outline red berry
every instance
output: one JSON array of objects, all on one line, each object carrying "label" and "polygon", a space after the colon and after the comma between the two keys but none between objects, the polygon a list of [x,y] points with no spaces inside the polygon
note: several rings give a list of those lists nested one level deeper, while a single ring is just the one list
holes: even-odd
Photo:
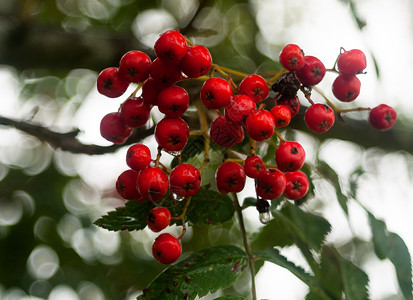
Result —
[{"label": "red berry", "polygon": [[271,200],[278,198],[282,195],[285,189],[286,185],[286,177],[282,172],[277,169],[273,168],[269,168],[262,174],[258,177],[256,185],[256,191],[258,196],[264,199]]},{"label": "red berry", "polygon": [[179,118],[174,118],[164,117],[156,126],[154,135],[158,145],[166,151],[181,151],[185,146],[188,140],[189,136],[189,128],[187,124],[183,119]]},{"label": "red berry", "polygon": [[246,175],[243,167],[237,163],[233,162],[226,162],[219,166],[216,173],[216,179],[217,187],[220,193],[225,194],[232,192],[236,192],[237,193],[242,191],[245,185]]},{"label": "red berry", "polygon": [[273,115],[268,111],[264,109],[260,109],[251,112],[248,116],[245,123],[246,123],[245,129],[249,137],[257,141],[261,141],[265,140],[269,138],[273,135],[274,131],[275,123]]},{"label": "red berry", "polygon": [[131,146],[130,146],[127,152],[126,157],[126,162],[127,164],[131,169],[139,171],[144,169],[148,167],[151,161],[151,154],[150,150],[146,145],[142,144],[136,144]]},{"label": "red berry", "polygon": [[251,177],[252,178],[257,178],[266,171],[266,167],[264,163],[261,158],[257,155],[253,155],[248,157],[247,157],[244,162],[244,170],[247,176]]},{"label": "red berry", "polygon": [[298,46],[294,44],[287,44],[282,50],[279,56],[279,61],[283,67],[291,71],[296,71],[300,69],[304,66],[305,62],[304,54],[302,49]]},{"label": "red berry", "polygon": [[137,181],[139,177],[140,173],[138,171],[132,170],[126,170],[119,175],[117,180],[116,183],[116,189],[118,194],[123,198],[129,200],[134,200],[136,201],[142,198],[137,188]]},{"label": "red berry", "polygon": [[169,181],[170,191],[176,195],[184,197],[188,197],[192,196],[197,193],[200,187],[201,183],[201,174],[199,170],[191,164],[184,163],[176,166],[171,172]]},{"label": "red berry", "polygon": [[280,97],[273,99],[275,100],[275,104],[276,106],[280,105],[284,105],[290,110],[291,118],[292,118],[298,114],[301,106],[298,96],[294,96],[293,98],[288,98]]},{"label": "red berry", "polygon": [[253,99],[246,95],[239,94],[231,98],[229,104],[225,108],[225,118],[229,121],[235,124],[242,125],[244,124],[247,117],[250,113],[256,109],[256,105]]},{"label": "red berry", "polygon": [[151,60],[148,55],[140,51],[129,51],[123,55],[119,63],[119,76],[123,79],[128,82],[132,82],[136,83],[145,81],[149,76]]},{"label": "red berry", "polygon": [[150,75],[154,80],[158,86],[165,87],[173,85],[176,82],[181,79],[181,71],[178,64],[173,61],[163,61],[158,58],[156,58],[151,65]]},{"label": "red berry", "polygon": [[159,207],[155,207],[150,211],[148,216],[147,219],[147,224],[150,229],[154,232],[159,232],[166,228],[170,224],[171,220],[171,213],[168,208],[160,206]]},{"label": "red berry", "polygon": [[149,200],[154,201],[158,201],[163,198],[163,196],[167,193],[168,187],[168,176],[162,169],[155,167],[150,167],[141,171],[137,182],[138,189],[142,197]]},{"label": "red berry", "polygon": [[155,80],[151,77],[149,77],[145,82],[142,87],[142,92],[141,96],[143,100],[148,106],[152,106],[157,105],[157,96],[159,93],[164,87],[158,85]]},{"label": "red berry", "polygon": [[289,199],[292,200],[297,200],[305,196],[305,195],[308,191],[309,187],[309,182],[308,178],[304,172],[300,171],[297,171],[293,172],[289,172],[285,173],[286,178],[287,182],[286,183],[286,187],[284,191],[284,196]]},{"label": "red berry", "polygon": [[181,87],[177,86],[171,86],[164,89],[159,93],[157,97],[157,101],[158,109],[163,113],[169,117],[178,117],[182,115],[186,111],[189,106],[189,96],[185,89]]},{"label": "red berry", "polygon": [[333,83],[332,87],[332,91],[335,97],[339,100],[345,102],[350,102],[356,99],[358,96],[360,92],[361,83],[359,79],[355,76],[353,76],[339,75],[335,80]]},{"label": "red berry", "polygon": [[303,165],[305,161],[305,153],[304,149],[298,142],[290,141],[285,141],[280,144],[277,149],[275,155],[275,161],[279,170],[283,172],[291,172],[299,170]]},{"label": "red berry", "polygon": [[121,79],[118,75],[118,68],[114,67],[103,69],[98,76],[97,81],[97,89],[99,93],[106,96],[111,98],[115,98],[120,96],[127,90],[129,83],[126,81]]},{"label": "red berry", "polygon": [[242,126],[234,124],[230,122],[223,116],[219,116],[211,123],[210,128],[210,136],[213,141],[218,145],[222,147],[231,147],[241,142],[244,138],[244,132]]},{"label": "red berry", "polygon": [[129,97],[122,105],[120,111],[120,115],[123,122],[129,126],[134,128],[139,127],[145,125],[148,120],[149,120],[151,108],[145,103],[141,97]]},{"label": "red berry", "polygon": [[185,38],[182,34],[177,31],[173,30],[168,30],[159,37],[155,43],[154,48],[155,53],[158,58],[165,61],[173,61],[177,62],[183,58],[187,52],[188,47]]},{"label": "red berry", "polygon": [[159,263],[164,264],[170,264],[174,262],[178,259],[181,254],[182,250],[179,240],[172,235],[168,233],[161,233],[155,240],[152,246],[152,253],[154,257]]},{"label": "red berry", "polygon": [[257,103],[267,98],[269,94],[269,88],[265,80],[262,76],[254,74],[252,74],[247,76],[243,79],[239,85],[238,89],[238,93],[240,94],[244,94],[249,96]]},{"label": "red berry", "polygon": [[329,106],[317,103],[310,106],[306,111],[304,116],[304,120],[309,129],[315,132],[319,133],[323,133],[327,131],[331,128],[335,121],[335,116],[333,110]]},{"label": "red berry", "polygon": [[212,62],[212,58],[210,53],[208,49],[201,45],[195,45],[188,48],[186,55],[182,59],[180,63],[180,67],[183,73],[190,78],[196,78],[207,74],[211,68]]},{"label": "red berry", "polygon": [[273,115],[276,128],[280,128],[285,127],[290,123],[291,119],[291,114],[290,110],[287,106],[283,105],[276,105],[271,109],[270,113]]},{"label": "red berry", "polygon": [[363,72],[367,65],[367,62],[365,54],[360,50],[358,49],[352,49],[354,50],[345,51],[339,55],[337,62],[337,66],[340,73],[345,75],[352,76]]},{"label": "red berry", "polygon": [[395,123],[397,119],[397,114],[395,110],[391,107],[387,105],[383,104],[380,104],[380,105],[372,109],[369,114],[369,122],[375,129],[382,130],[387,130],[391,128]]},{"label": "red berry", "polygon": [[326,69],[323,63],[317,58],[313,56],[305,56],[305,63],[303,67],[304,68],[302,68],[296,72],[296,74],[302,85],[308,86],[312,86],[316,85],[324,78],[326,71]]},{"label": "red berry", "polygon": [[122,120],[121,116],[119,112],[113,112],[104,116],[101,121],[100,126],[100,132],[102,137],[111,142],[117,144],[123,144],[132,133],[132,128],[125,124]]},{"label": "red berry", "polygon": [[201,89],[200,96],[203,103],[207,108],[212,109],[219,109],[227,105],[233,95],[232,88],[229,82],[221,78],[217,77],[213,77],[205,81]]}]

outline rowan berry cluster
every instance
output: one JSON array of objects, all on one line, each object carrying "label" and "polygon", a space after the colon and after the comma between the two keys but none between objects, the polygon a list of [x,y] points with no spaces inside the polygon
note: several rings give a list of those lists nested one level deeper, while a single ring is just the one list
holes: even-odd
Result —
[{"label": "rowan berry cluster", "polygon": [[[124,144],[134,128],[145,125],[150,118],[151,110],[155,105],[165,117],[156,124],[154,136],[159,148],[155,160],[146,144],[134,144],[127,150],[126,161],[129,169],[120,174],[116,183],[117,192],[122,198],[137,202],[152,201],[155,205],[147,217],[148,228],[157,233],[169,226],[172,219],[181,219],[183,228],[181,235],[176,237],[168,233],[162,233],[155,240],[152,247],[153,257],[162,264],[169,264],[178,259],[182,251],[180,241],[185,231],[185,209],[179,216],[172,216],[168,208],[159,205],[161,199],[170,195],[173,201],[182,201],[195,195],[201,187],[201,170],[210,160],[205,156],[204,163],[200,168],[181,161],[181,153],[188,141],[191,131],[186,121],[181,117],[187,110],[190,104],[189,93],[176,82],[194,78],[204,80],[199,96],[205,111],[210,111],[211,123],[199,133],[205,140],[205,155],[213,145],[230,149],[247,139],[250,143],[250,152],[238,157],[225,157],[221,165],[217,168],[215,178],[217,190],[222,194],[239,193],[244,189],[247,176],[255,180],[256,207],[264,224],[269,218],[269,200],[277,199],[282,196],[293,201],[303,199],[309,190],[309,180],[306,174],[300,170],[304,165],[306,156],[304,148],[297,141],[286,141],[277,130],[287,126],[300,110],[300,101],[297,94],[300,90],[311,105],[305,112],[304,119],[309,129],[318,133],[327,132],[335,122],[335,112],[345,112],[351,110],[340,110],[336,107],[331,108],[332,102],[326,99],[329,105],[312,102],[311,91],[324,77],[326,69],[323,63],[315,56],[305,56],[300,47],[293,44],[285,45],[279,56],[279,61],[284,68],[267,79],[258,74],[246,74],[212,64],[211,54],[206,47],[193,44],[177,31],[169,30],[162,34],[153,45],[156,58],[152,61],[145,53],[138,51],[127,52],[121,59],[118,67],[110,67],[100,73],[97,80],[98,92],[112,98],[121,96],[131,83],[138,85],[134,93],[123,102],[118,112],[109,113],[101,121],[100,129],[102,137],[114,143]],[[359,95],[360,85],[357,76],[366,68],[366,58],[359,49],[341,52],[337,60],[338,70],[330,69],[340,74],[332,85],[334,95],[340,100],[346,102],[352,101]],[[370,110],[369,120],[373,127],[380,129],[388,129],[395,123],[396,115],[395,110],[385,104]],[[266,164],[256,152],[257,144],[264,143],[274,135],[279,139],[274,158],[275,165]],[[180,163],[170,170],[159,161],[162,151],[178,157]],[[272,109],[267,109],[264,100],[268,103],[271,89],[275,94]],[[237,85],[232,77],[232,72],[243,77]],[[140,96],[136,96],[140,89]]]}]

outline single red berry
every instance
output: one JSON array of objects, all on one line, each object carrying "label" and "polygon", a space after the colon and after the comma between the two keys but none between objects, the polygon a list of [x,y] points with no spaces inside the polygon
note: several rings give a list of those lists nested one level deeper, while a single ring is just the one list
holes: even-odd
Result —
[{"label": "single red berry", "polygon": [[168,208],[160,206],[159,207],[155,207],[150,211],[148,216],[147,219],[147,224],[150,229],[154,232],[159,232],[166,228],[170,224],[171,220],[171,213]]},{"label": "single red berry", "polygon": [[180,67],[183,73],[190,78],[196,78],[207,74],[211,68],[212,62],[212,58],[210,53],[208,49],[201,45],[196,45],[189,47],[186,54],[182,59],[180,63]]},{"label": "single red berry", "polygon": [[137,182],[140,174],[138,171],[132,170],[126,170],[119,175],[117,180],[116,183],[116,189],[118,194],[123,198],[129,200],[134,200],[136,201],[142,198],[137,188]]},{"label": "single red berry", "polygon": [[335,80],[333,83],[332,87],[332,91],[335,97],[339,100],[345,102],[350,102],[356,99],[358,96],[360,92],[361,84],[360,80],[355,76],[353,76],[339,75]]},{"label": "single red berry", "polygon": [[104,116],[101,121],[100,126],[100,132],[102,137],[111,142],[117,144],[123,144],[132,133],[132,128],[123,122],[119,112],[113,112]]},{"label": "single red berry", "polygon": [[310,106],[306,111],[304,116],[304,120],[309,129],[315,132],[319,133],[323,133],[329,130],[333,125],[335,121],[335,116],[333,110],[329,106],[322,104],[318,103]]},{"label": "single red berry", "polygon": [[157,99],[157,103],[159,111],[163,113],[169,117],[178,117],[182,115],[186,111],[189,106],[189,96],[186,90],[179,86],[171,86],[164,89],[158,94]]},{"label": "single red berry", "polygon": [[337,67],[340,73],[345,75],[352,76],[363,72],[367,65],[366,55],[361,50],[357,49],[352,49],[354,50],[345,51],[339,55],[337,62]]},{"label": "single red berry", "polygon": [[245,129],[248,136],[254,140],[258,141],[262,141],[267,139],[271,137],[274,133],[275,123],[273,115],[268,111],[264,109],[260,109],[251,112],[248,116],[245,123],[246,123]]},{"label": "single red berry", "polygon": [[146,145],[142,144],[136,144],[131,146],[130,146],[127,152],[126,157],[126,162],[129,167],[134,170],[140,171],[146,169],[149,165],[151,161],[151,154],[150,150]]},{"label": "single red berry", "polygon": [[210,136],[214,143],[222,147],[231,147],[243,141],[244,137],[244,131],[242,126],[234,124],[230,122],[223,116],[219,116],[211,123],[210,128]]},{"label": "single red berry", "polygon": [[243,167],[237,163],[233,162],[225,162],[219,166],[216,172],[216,180],[218,191],[223,194],[226,194],[231,192],[235,192],[237,193],[242,191],[245,185],[246,175]]},{"label": "single red berry", "polygon": [[142,96],[144,102],[149,106],[153,106],[157,105],[157,96],[159,93],[164,87],[157,84],[155,80],[151,77],[149,77],[144,83],[142,87],[142,91],[141,98]]},{"label": "single red berry", "polygon": [[185,146],[188,140],[189,136],[189,128],[186,122],[181,118],[174,118],[164,117],[156,126],[154,135],[158,145],[166,151],[181,151]]},{"label": "single red berry", "polygon": [[304,53],[302,49],[297,45],[293,44],[287,44],[282,50],[279,56],[279,61],[283,67],[289,70],[290,71],[296,71],[300,69],[304,66],[305,62]]},{"label": "single red berry", "polygon": [[293,200],[297,200],[305,196],[305,195],[308,191],[309,187],[309,181],[307,175],[301,171],[295,171],[293,172],[289,172],[285,173],[286,178],[287,182],[286,183],[286,187],[284,191],[284,196],[288,199]]},{"label": "single red berry", "polygon": [[137,186],[140,193],[143,198],[153,201],[160,201],[167,192],[168,188],[168,175],[161,169],[157,167],[150,167],[141,171],[137,182]]},{"label": "single red berry", "polygon": [[159,263],[164,264],[170,264],[174,262],[178,259],[181,254],[182,250],[179,240],[172,235],[168,233],[161,233],[155,240],[152,246],[152,253],[154,257]]},{"label": "single red berry", "polygon": [[178,62],[184,57],[187,52],[188,47],[185,38],[182,34],[175,30],[168,30],[161,35],[157,40],[154,45],[154,50],[157,57],[162,60],[167,61],[173,61]]},{"label": "single red berry", "polygon": [[305,63],[303,67],[299,70],[296,73],[296,74],[302,85],[309,86],[313,86],[318,84],[324,78],[326,71],[326,69],[323,63],[317,58],[313,56],[305,56]]},{"label": "single red berry", "polygon": [[276,105],[271,109],[270,113],[273,115],[276,128],[280,128],[285,127],[290,123],[291,119],[291,114],[290,110],[287,106],[283,105]]},{"label": "single red berry", "polygon": [[256,105],[253,99],[247,95],[238,94],[232,97],[229,102],[225,109],[225,118],[229,121],[235,124],[240,125],[246,124],[244,123],[249,114],[256,109]]},{"label": "single red berry", "polygon": [[295,117],[299,112],[301,104],[300,103],[298,96],[295,96],[292,98],[278,97],[274,98],[276,107],[277,106],[280,105],[284,105],[290,110],[291,118]]},{"label": "single red berry", "polygon": [[262,174],[258,178],[256,184],[256,191],[258,196],[264,199],[271,200],[279,198],[283,193],[285,189],[286,185],[286,177],[282,172],[277,169],[273,168],[269,168]]},{"label": "single red berry", "polygon": [[232,88],[229,82],[224,79],[217,77],[212,77],[205,81],[201,89],[200,94],[201,99],[203,103],[207,108],[212,109],[218,109],[222,108],[228,104],[233,94]]},{"label": "single red berry", "polygon": [[128,82],[132,82],[137,83],[145,81],[149,76],[151,60],[148,55],[140,51],[133,50],[128,52],[123,55],[119,63],[119,70],[118,72],[120,77],[124,80]]},{"label": "single red berry", "polygon": [[279,170],[283,172],[291,172],[299,170],[303,165],[305,161],[305,157],[306,157],[304,149],[298,142],[290,141],[283,141],[278,147],[275,154],[275,161]]},{"label": "single red berry", "polygon": [[397,119],[397,112],[391,107],[385,104],[380,104],[380,105],[370,110],[369,117],[369,122],[373,128],[380,130],[387,130],[391,128],[395,123]]},{"label": "single red berry", "polygon": [[188,197],[192,196],[197,193],[200,187],[201,183],[201,173],[197,168],[190,164],[182,163],[173,168],[171,172],[169,177],[169,181],[170,191],[178,196],[184,197]]},{"label": "single red berry", "polygon": [[150,75],[155,81],[158,86],[165,87],[170,86],[177,82],[177,81],[181,79],[181,71],[178,64],[173,61],[163,61],[158,58],[156,58],[151,65]]},{"label": "single red berry", "polygon": [[99,93],[106,96],[111,98],[115,98],[121,96],[127,90],[129,83],[118,76],[118,68],[114,67],[110,67],[101,71],[97,79],[97,89]]},{"label": "single red berry", "polygon": [[254,155],[247,157],[244,162],[244,170],[247,176],[253,178],[257,178],[266,171],[266,167],[264,163],[261,158],[257,155]]},{"label": "single red berry", "polygon": [[269,88],[265,80],[262,76],[254,74],[253,74],[246,76],[240,83],[238,89],[238,93],[241,94],[245,94],[249,96],[257,103],[267,98],[269,94]]},{"label": "single red berry", "polygon": [[122,105],[120,111],[120,115],[123,122],[129,126],[134,128],[139,127],[145,125],[148,120],[149,120],[151,107],[145,103],[141,97],[129,97]]}]

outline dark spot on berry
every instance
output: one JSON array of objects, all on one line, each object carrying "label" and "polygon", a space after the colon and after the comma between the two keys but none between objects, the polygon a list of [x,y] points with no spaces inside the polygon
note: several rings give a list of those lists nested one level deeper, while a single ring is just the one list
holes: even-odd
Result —
[{"label": "dark spot on berry", "polygon": [[214,100],[214,96],[212,92],[208,92],[207,94],[206,92],[206,100],[209,101],[213,101]]},{"label": "dark spot on berry", "polygon": [[293,181],[292,184],[292,189],[295,190],[300,191],[302,187],[302,185],[300,181]]},{"label": "dark spot on berry", "polygon": [[133,78],[134,77],[135,77],[137,73],[135,69],[136,68],[128,68],[128,71],[127,72],[129,76]]},{"label": "dark spot on berry", "polygon": [[260,88],[256,87],[253,91],[254,96],[261,96],[262,94],[262,90]]},{"label": "dark spot on berry", "polygon": [[347,100],[352,99],[355,93],[350,91],[349,91],[346,96],[346,98]]},{"label": "dark spot on berry", "polygon": [[321,73],[319,68],[316,66],[311,72],[314,78],[315,78],[319,77]]},{"label": "dark spot on berry", "polygon": [[176,112],[180,110],[181,108],[180,107],[182,106],[174,104],[170,107],[170,109],[172,112]]},{"label": "dark spot on berry", "polygon": [[173,145],[176,145],[180,143],[180,141],[179,136],[170,136],[170,138],[168,142],[169,143]]},{"label": "dark spot on berry", "polygon": [[292,147],[290,151],[291,154],[298,154],[299,152],[297,148],[296,147]]},{"label": "dark spot on berry", "polygon": [[113,82],[111,79],[106,79],[108,80],[104,81],[104,89],[109,90],[111,90]]}]

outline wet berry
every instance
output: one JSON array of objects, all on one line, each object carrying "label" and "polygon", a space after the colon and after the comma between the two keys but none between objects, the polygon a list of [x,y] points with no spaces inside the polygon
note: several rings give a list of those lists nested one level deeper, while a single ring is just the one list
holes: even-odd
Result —
[{"label": "wet berry", "polygon": [[232,192],[236,192],[237,193],[242,191],[245,185],[246,175],[243,167],[237,163],[233,162],[226,162],[219,166],[216,172],[216,181],[217,187],[220,193],[225,194]]}]

